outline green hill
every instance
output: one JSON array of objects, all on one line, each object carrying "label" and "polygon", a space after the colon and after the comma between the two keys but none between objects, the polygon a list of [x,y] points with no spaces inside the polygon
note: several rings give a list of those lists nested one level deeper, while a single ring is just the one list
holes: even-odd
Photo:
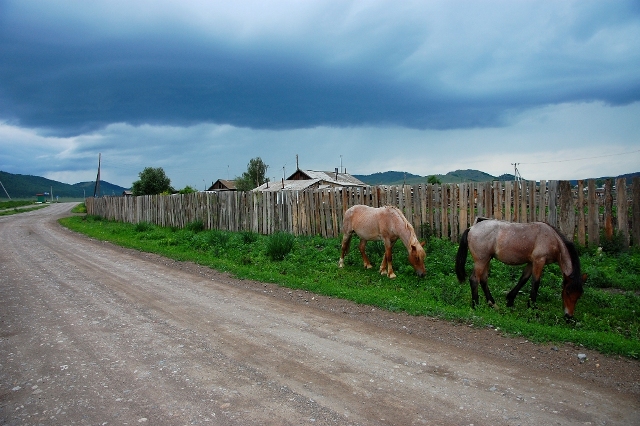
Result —
[{"label": "green hill", "polygon": [[[16,174],[0,171],[0,181],[6,190],[0,189],[0,199],[8,199],[6,191],[12,199],[35,199],[37,194],[48,193],[50,198],[52,192],[54,198],[73,199],[79,200],[86,196],[93,196],[95,182],[83,182],[71,185],[37,176]],[[100,195],[121,195],[125,188],[104,181],[100,181]]]},{"label": "green hill", "polygon": [[[421,176],[403,172],[393,171],[376,173],[369,175],[354,175],[355,177],[369,185],[396,185],[407,184],[412,185],[416,184],[427,183],[428,176]],[[510,175],[504,175],[498,178],[480,171],[467,169],[469,170],[458,170],[442,175],[440,174],[434,175],[440,182],[445,183],[474,182],[483,182],[497,180],[505,180],[509,177],[514,178]]]}]

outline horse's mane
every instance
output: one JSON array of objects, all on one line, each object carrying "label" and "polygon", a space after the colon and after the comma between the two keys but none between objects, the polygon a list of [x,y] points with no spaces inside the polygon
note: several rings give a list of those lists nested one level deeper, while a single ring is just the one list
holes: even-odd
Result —
[{"label": "horse's mane", "polygon": [[567,237],[554,226],[549,225],[555,232],[559,237],[567,249],[569,253],[572,266],[572,271],[569,276],[570,280],[568,287],[569,292],[582,291],[581,270],[581,266],[580,262],[579,255],[576,248],[574,243],[567,239]]},{"label": "horse's mane", "polygon": [[385,205],[384,208],[390,209],[394,211],[395,212],[397,216],[399,216],[404,223],[406,227],[412,230],[413,230],[413,226],[409,223],[407,219],[398,207],[390,205]]},{"label": "horse's mane", "polygon": [[[415,235],[415,231],[413,227],[398,207],[390,205],[385,205],[384,208],[392,210],[404,223],[405,224],[405,228],[409,230]],[[416,239],[417,241],[417,237],[416,235]]]}]

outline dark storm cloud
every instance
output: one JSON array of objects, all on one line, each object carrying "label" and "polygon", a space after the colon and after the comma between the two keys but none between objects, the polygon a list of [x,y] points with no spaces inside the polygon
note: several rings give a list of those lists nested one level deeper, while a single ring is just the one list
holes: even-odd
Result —
[{"label": "dark storm cloud", "polygon": [[[390,125],[421,129],[467,128],[501,125],[505,112],[562,102],[603,101],[613,104],[626,104],[640,99],[640,75],[630,79],[628,69],[614,68],[618,63],[628,63],[628,59],[595,56],[603,41],[588,45],[603,29],[637,20],[637,10],[617,6],[602,23],[591,8],[586,17],[573,16],[567,28],[555,28],[566,33],[555,51],[525,52],[488,38],[478,53],[463,47],[468,29],[461,32],[462,40],[451,40],[450,56],[443,55],[444,48],[435,53],[421,46],[442,42],[457,32],[433,36],[423,28],[397,29],[389,33],[402,39],[386,39],[368,53],[332,63],[332,46],[321,46],[323,34],[310,35],[302,31],[299,40],[279,44],[257,37],[245,43],[234,43],[221,37],[204,36],[183,23],[106,34],[91,27],[91,22],[48,22],[44,15],[33,18],[24,15],[30,8],[15,12],[13,8],[3,8],[6,17],[0,20],[0,119],[26,127],[38,128],[56,135],[75,135],[101,128],[111,123],[190,125],[205,122],[261,129],[283,129],[335,126]],[[508,59],[499,57],[502,48],[510,49]],[[619,39],[613,48],[628,49]],[[314,48],[305,52],[305,37]],[[352,49],[367,39],[363,41],[346,43]],[[549,46],[543,34],[541,44]],[[569,51],[573,44],[578,53]]]},{"label": "dark storm cloud", "polygon": [[265,58],[255,52],[230,52],[214,46],[193,46],[184,50],[185,42],[178,39],[122,41],[71,47],[34,41],[17,40],[5,36],[1,45],[2,55],[6,61],[0,72],[1,108],[6,118],[17,119],[22,126],[48,128],[63,134],[82,133],[115,122],[189,125],[200,122],[226,123],[243,127],[278,129],[314,127],[320,125],[347,126],[379,123],[421,128],[429,127],[440,128],[487,124],[494,121],[495,107],[491,105],[480,106],[435,100],[428,91],[416,89],[412,84],[393,82],[385,75],[354,69],[326,70],[312,65],[296,63],[294,58]]}]

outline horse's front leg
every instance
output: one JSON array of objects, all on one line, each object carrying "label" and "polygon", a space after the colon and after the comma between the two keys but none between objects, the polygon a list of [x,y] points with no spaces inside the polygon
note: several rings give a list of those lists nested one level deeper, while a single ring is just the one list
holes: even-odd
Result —
[{"label": "horse's front leg", "polygon": [[[513,307],[515,299],[522,288],[526,283],[530,277],[532,273],[533,267],[531,263],[526,265],[517,284],[506,296],[507,300],[507,307]],[[536,294],[537,296],[537,289]]]},{"label": "horse's front leg", "polygon": [[365,249],[366,247],[367,240],[361,239],[360,238],[359,249],[361,253],[365,269],[370,269],[373,267],[372,266],[368,257],[367,257]]},{"label": "horse's front leg", "polygon": [[396,277],[392,267],[392,245],[385,244],[385,254],[381,265],[380,270],[381,275],[386,275],[392,279]]}]

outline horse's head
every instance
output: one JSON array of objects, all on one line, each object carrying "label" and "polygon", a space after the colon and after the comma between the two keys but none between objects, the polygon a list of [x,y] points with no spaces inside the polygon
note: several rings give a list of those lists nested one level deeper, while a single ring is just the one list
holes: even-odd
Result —
[{"label": "horse's head", "polygon": [[426,254],[423,248],[425,241],[421,242],[417,242],[417,240],[411,244],[411,247],[409,251],[409,261],[413,267],[419,277],[424,277],[426,273],[426,269],[424,263],[425,258]]},{"label": "horse's head", "polygon": [[588,276],[585,274],[576,277],[568,276],[563,274],[563,284],[562,297],[565,314],[565,318],[569,320],[573,318],[576,303],[583,293],[583,289],[582,285]]}]

